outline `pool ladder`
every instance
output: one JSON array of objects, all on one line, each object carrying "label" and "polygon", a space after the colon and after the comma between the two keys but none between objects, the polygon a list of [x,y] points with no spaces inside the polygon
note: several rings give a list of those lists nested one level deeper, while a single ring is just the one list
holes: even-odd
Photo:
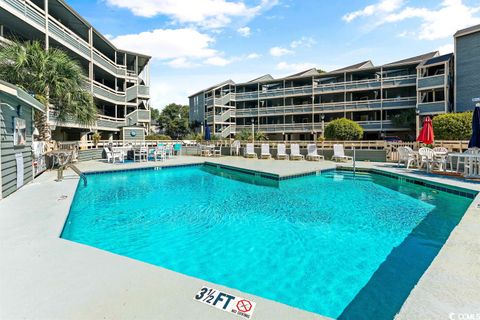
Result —
[{"label": "pool ladder", "polygon": [[74,164],[68,164],[60,166],[57,170],[57,180],[58,182],[63,180],[63,171],[67,169],[67,168],[71,168],[73,171],[79,175],[80,179],[82,179],[85,187],[87,186],[87,178],[85,174],[86,173],[81,172]]}]

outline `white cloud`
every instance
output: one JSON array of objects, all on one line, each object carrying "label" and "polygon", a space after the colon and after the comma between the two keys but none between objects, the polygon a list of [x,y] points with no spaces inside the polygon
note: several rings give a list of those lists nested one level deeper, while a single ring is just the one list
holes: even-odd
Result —
[{"label": "white cloud", "polygon": [[454,45],[451,43],[447,44],[446,44],[439,47],[437,49],[442,55],[444,54],[453,53],[454,51]]},{"label": "white cloud", "polygon": [[290,43],[290,47],[293,49],[297,48],[298,47],[304,47],[308,48],[316,44],[316,42],[313,38],[303,36],[305,37],[302,37],[298,40],[293,41]]},{"label": "white cloud", "polygon": [[350,22],[358,18],[363,17],[371,16],[375,14],[392,12],[400,7],[404,4],[404,0],[383,0],[375,4],[369,5],[360,10],[349,13],[343,16],[342,19],[346,21],[346,22]]},{"label": "white cloud", "polygon": [[238,27],[237,31],[241,36],[245,37],[249,37],[251,34],[251,29],[247,26],[239,28]]},{"label": "white cloud", "polygon": [[292,72],[297,72],[307,70],[315,67],[315,64],[311,63],[292,63],[292,64],[285,62],[281,62],[276,65],[276,69],[278,70]]},{"label": "white cloud", "polygon": [[153,17],[159,15],[165,15],[171,17],[174,21],[185,24],[191,23],[208,28],[219,28],[227,26],[231,23],[233,18],[238,19],[243,19],[247,21],[278,4],[278,0],[260,0],[259,4],[251,7],[246,5],[243,1],[233,0],[197,0],[193,1],[189,0],[105,0],[108,4],[122,8],[129,9],[134,15],[145,17]]},{"label": "white cloud", "polygon": [[208,35],[191,28],[185,28],[183,29],[158,29],[137,34],[122,35],[112,39],[112,42],[120,48],[136,52],[140,52],[152,56],[154,59],[165,60],[167,65],[173,68],[192,68],[204,64],[216,66],[224,66],[232,62],[222,56],[222,53],[210,47],[215,41],[212,37]]},{"label": "white cloud", "polygon": [[206,58],[216,56],[219,52],[209,46],[215,42],[213,38],[206,34],[201,33],[194,29],[190,28],[184,28],[182,29],[156,29],[152,31],[142,32],[138,34],[131,34],[123,35],[113,38],[112,42],[120,48],[146,54],[159,59],[175,59],[180,57],[187,58]]},{"label": "white cloud", "polygon": [[261,57],[261,55],[256,53],[252,53],[248,54],[246,58],[249,59],[257,59]]},{"label": "white cloud", "polygon": [[277,46],[278,47],[273,47],[269,50],[270,54],[271,55],[275,57],[280,57],[285,55],[292,54],[295,52],[291,50],[286,48],[279,47]]},{"label": "white cloud", "polygon": [[205,62],[210,65],[219,66],[225,66],[231,63],[231,61],[221,57],[216,56],[216,57],[207,58]]},{"label": "white cloud", "polygon": [[350,13],[342,17],[345,21],[350,22],[359,17],[373,16],[374,21],[368,21],[369,25],[376,27],[388,23],[394,23],[403,21],[409,19],[418,19],[420,22],[420,26],[411,31],[403,31],[399,36],[411,36],[423,40],[435,40],[450,37],[458,30],[473,25],[480,23],[480,6],[476,7],[470,7],[461,0],[443,0],[437,8],[431,9],[424,7],[405,7],[404,1],[396,0],[383,0],[376,4],[368,6],[361,10]]}]

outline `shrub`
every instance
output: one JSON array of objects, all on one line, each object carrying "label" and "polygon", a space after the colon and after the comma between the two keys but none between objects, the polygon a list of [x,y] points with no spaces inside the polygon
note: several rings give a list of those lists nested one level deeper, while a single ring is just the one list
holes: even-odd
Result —
[{"label": "shrub", "polygon": [[325,128],[325,138],[332,140],[357,140],[363,138],[363,129],[360,125],[353,121],[345,118],[340,118],[342,119],[337,119],[330,122],[328,124]]},{"label": "shrub", "polygon": [[166,135],[158,134],[151,134],[146,136],[145,135],[145,140],[172,140],[170,136]]},{"label": "shrub", "polygon": [[467,140],[471,138],[472,132],[472,128],[471,126],[473,114],[472,112],[464,112],[462,113],[453,113],[438,115],[433,118],[432,123],[434,131],[435,139],[442,140]]}]

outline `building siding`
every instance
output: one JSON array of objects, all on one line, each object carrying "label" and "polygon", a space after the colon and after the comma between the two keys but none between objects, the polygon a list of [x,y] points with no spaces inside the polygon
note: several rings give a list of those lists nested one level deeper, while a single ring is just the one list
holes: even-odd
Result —
[{"label": "building siding", "polygon": [[[22,111],[19,117],[16,111],[4,106],[0,110],[1,157],[2,193],[2,197],[5,197],[11,194],[17,190],[17,186],[16,182],[17,176],[17,170],[15,154],[22,152],[24,164],[24,185],[33,180],[32,155],[32,150],[31,152],[33,126],[32,111],[31,107],[27,106],[22,106]],[[26,123],[26,144],[23,146],[14,146],[14,131],[13,118],[18,117],[25,119]],[[17,107],[18,103],[2,98],[0,102],[5,102]]]},{"label": "building siding", "polygon": [[473,110],[475,103],[471,101],[474,98],[480,97],[480,32],[476,32],[468,35],[462,36],[456,38],[456,71],[456,79],[455,110],[458,112]]}]

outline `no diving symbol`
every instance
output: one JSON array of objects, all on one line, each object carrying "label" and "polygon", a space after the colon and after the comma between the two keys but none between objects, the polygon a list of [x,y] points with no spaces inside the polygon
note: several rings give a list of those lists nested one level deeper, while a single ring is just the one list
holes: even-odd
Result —
[{"label": "no diving symbol", "polygon": [[247,312],[251,310],[252,308],[252,304],[247,300],[241,300],[237,302],[236,306],[239,311],[243,312]]}]

